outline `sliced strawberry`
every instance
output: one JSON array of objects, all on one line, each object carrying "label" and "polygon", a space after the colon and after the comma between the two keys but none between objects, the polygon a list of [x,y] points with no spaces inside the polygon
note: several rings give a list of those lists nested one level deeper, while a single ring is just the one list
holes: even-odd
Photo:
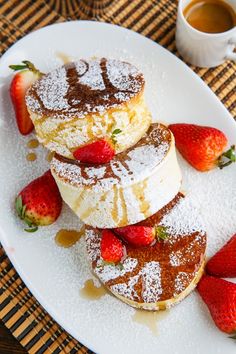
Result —
[{"label": "sliced strawberry", "polygon": [[163,226],[152,227],[136,225],[129,225],[131,226],[127,226],[120,228],[116,228],[115,227],[114,232],[121,237],[130,244],[137,247],[146,246],[147,246],[153,243],[156,238],[160,239],[164,239],[168,237],[166,230],[167,229]]},{"label": "sliced strawberry", "polygon": [[109,162],[114,157],[115,153],[115,151],[111,143],[109,142],[105,139],[102,139],[78,148],[74,151],[73,155],[75,159],[85,163],[89,163],[100,164]]},{"label": "sliced strawberry", "polygon": [[23,70],[16,74],[13,79],[10,86],[10,94],[12,102],[14,107],[18,129],[22,135],[27,135],[32,131],[34,127],[28,112],[25,101],[25,96],[26,92],[31,85],[38,79],[39,79],[42,74],[35,68],[33,64],[27,61],[23,61],[23,65],[11,65],[10,68],[14,70]]},{"label": "sliced strawberry", "polygon": [[169,128],[172,132],[175,138],[176,145],[179,151],[186,160],[195,168],[200,171],[209,171],[217,166],[222,168],[236,161],[235,146],[232,146],[230,150],[223,152],[227,145],[227,139],[223,132],[215,128],[211,127],[188,124],[180,123],[182,124],[173,124],[169,125]]},{"label": "sliced strawberry", "polygon": [[203,300],[206,304],[217,327],[222,331],[231,334],[235,333],[236,329],[236,284],[229,282],[228,281],[210,276],[203,276],[198,285],[197,288]]},{"label": "sliced strawberry", "polygon": [[236,233],[208,262],[206,266],[206,270],[208,274],[220,277],[236,277]]},{"label": "sliced strawberry", "polygon": [[49,225],[56,221],[56,220],[60,214],[62,206],[62,199],[59,190],[55,181],[49,169],[45,174],[40,177],[34,180],[21,191],[17,197],[15,205],[18,216],[26,223],[29,227],[26,231],[32,232],[37,230],[38,226]]},{"label": "sliced strawberry", "polygon": [[101,256],[105,262],[113,263],[117,263],[120,262],[124,254],[124,249],[122,243],[114,234],[111,230],[103,230],[102,232],[101,245]]}]

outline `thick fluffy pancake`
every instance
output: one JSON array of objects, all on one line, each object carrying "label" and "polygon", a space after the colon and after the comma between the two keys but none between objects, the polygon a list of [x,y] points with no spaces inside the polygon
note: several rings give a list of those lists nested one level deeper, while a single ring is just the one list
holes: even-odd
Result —
[{"label": "thick fluffy pancake", "polygon": [[114,130],[119,128],[122,132],[117,137],[116,152],[120,152],[136,143],[147,130],[151,122],[151,117],[144,101],[143,93],[145,82],[142,74],[134,65],[117,60],[106,59],[80,60],[76,62],[69,63],[45,75],[31,86],[26,95],[26,104],[35,127],[38,138],[43,145],[63,156],[73,158],[72,152],[80,146],[103,137],[110,138]]},{"label": "thick fluffy pancake", "polygon": [[117,155],[107,164],[95,166],[72,161],[56,155],[52,161],[51,166],[51,170],[64,200],[79,217],[83,221],[87,224],[95,227],[104,228],[120,227],[141,221],[152,215],[173,199],[180,189],[181,181],[181,175],[176,156],[174,138],[169,129],[163,125],[155,123],[151,125],[148,131],[136,145],[129,149]]},{"label": "thick fluffy pancake", "polygon": [[136,248],[126,244],[126,256],[123,262],[123,270],[120,266],[104,265],[100,253],[101,230],[86,226],[86,241],[89,258],[94,272],[101,281],[113,294],[123,301],[132,306],[149,310],[153,310],[164,309],[173,305],[181,300],[192,291],[200,278],[203,271],[205,251],[206,247],[206,234],[203,230],[198,213],[184,196],[179,193],[170,203],[157,213],[139,224],[144,225],[155,226],[160,225],[166,226],[170,237],[164,241],[159,241],[151,246]]}]

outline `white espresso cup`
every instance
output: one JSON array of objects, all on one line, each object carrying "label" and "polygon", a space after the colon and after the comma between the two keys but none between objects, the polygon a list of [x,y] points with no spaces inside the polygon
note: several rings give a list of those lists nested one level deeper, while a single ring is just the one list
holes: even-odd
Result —
[{"label": "white espresso cup", "polygon": [[[194,28],[189,24],[184,16],[183,12],[185,8],[192,0],[179,0],[177,17],[176,34],[176,46],[180,54],[187,62],[196,66],[209,68],[217,66],[221,64],[226,60],[232,60],[236,61],[236,54],[234,50],[236,46],[236,27],[233,28],[225,32],[219,33],[208,33],[202,32]],[[236,0],[223,0],[226,2],[236,11]]]}]

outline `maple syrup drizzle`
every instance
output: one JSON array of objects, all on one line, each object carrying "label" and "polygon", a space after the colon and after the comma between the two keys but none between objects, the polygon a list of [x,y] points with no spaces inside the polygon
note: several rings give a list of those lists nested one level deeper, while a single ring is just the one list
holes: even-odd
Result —
[{"label": "maple syrup drizzle", "polygon": [[72,209],[76,214],[77,210],[80,206],[80,205],[83,201],[84,195],[86,194],[86,190],[83,190],[75,201],[74,205]]},{"label": "maple syrup drizzle", "polygon": [[127,208],[124,196],[124,194],[121,188],[119,190],[119,195],[121,202],[122,206],[123,214],[122,218],[119,224],[119,226],[124,226],[128,224]]},{"label": "maple syrup drizzle", "polygon": [[32,162],[36,160],[37,159],[37,155],[34,153],[28,153],[26,156],[27,161]]},{"label": "maple syrup drizzle", "polygon": [[113,207],[111,211],[112,218],[117,225],[118,221],[118,190],[116,186],[113,186],[114,195],[113,202]]},{"label": "maple syrup drizzle", "polygon": [[106,294],[107,294],[107,290],[105,288],[102,284],[98,287],[95,286],[94,283],[93,279],[89,279],[84,283],[84,287],[80,290],[80,293],[81,297],[86,299],[93,300],[97,300],[99,299]]},{"label": "maple syrup drizzle", "polygon": [[60,59],[64,64],[66,64],[72,61],[72,58],[68,55],[66,53],[60,52],[56,52],[56,57]]},{"label": "maple syrup drizzle", "polygon": [[158,335],[158,330],[157,325],[158,321],[163,319],[168,315],[169,311],[169,310],[165,309],[167,310],[154,311],[140,310],[135,310],[135,312],[133,316],[132,317],[133,322],[135,322],[143,325],[149,328],[153,335]]},{"label": "maple syrup drizzle", "polygon": [[49,162],[51,162],[53,158],[55,153],[52,151],[48,152],[48,154],[46,156],[46,160]]},{"label": "maple syrup drizzle", "polygon": [[145,199],[145,197],[144,192],[147,187],[147,180],[144,180],[143,182],[138,185],[137,184],[132,187],[132,190],[136,198],[138,199],[140,208],[140,212],[144,214],[144,216],[148,217],[148,211],[150,207],[150,205]]},{"label": "maple syrup drizzle", "polygon": [[32,139],[28,141],[27,146],[28,148],[33,149],[38,147],[39,145],[39,141],[36,139]]},{"label": "maple syrup drizzle", "polygon": [[74,245],[84,234],[84,227],[82,227],[81,230],[77,231],[78,230],[70,230],[62,229],[58,231],[55,237],[55,242],[56,242],[58,246],[66,248],[68,248]]}]

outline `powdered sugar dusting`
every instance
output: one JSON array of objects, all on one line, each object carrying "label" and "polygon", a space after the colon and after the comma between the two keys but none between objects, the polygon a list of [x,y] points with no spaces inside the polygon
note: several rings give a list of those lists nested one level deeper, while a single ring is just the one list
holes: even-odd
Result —
[{"label": "powdered sugar dusting", "polygon": [[89,168],[85,168],[85,171],[88,177],[91,178],[95,178],[102,179],[104,176],[106,171],[106,167],[102,167],[95,169],[92,167],[87,167]]},{"label": "powdered sugar dusting", "polygon": [[[35,86],[37,94],[40,98],[44,106],[49,110],[55,111],[66,110],[70,108],[67,100],[65,97],[67,93],[69,87],[66,76],[66,70],[62,67],[52,71],[50,75],[44,76],[40,80],[36,82]],[[26,96],[26,100],[29,107],[31,107],[32,101],[28,100],[28,96]],[[38,106],[38,102],[34,104],[32,111],[36,111]],[[35,98],[33,102],[36,102]]]},{"label": "powdered sugar dusting", "polygon": [[190,233],[198,232],[202,235],[204,235],[204,223],[201,216],[189,197],[186,197],[174,208],[167,214],[164,217],[161,221],[161,225],[167,227],[167,231],[173,235],[186,235]]},{"label": "powdered sugar dusting", "polygon": [[76,60],[75,64],[77,72],[79,77],[84,75],[87,69],[87,66],[85,62],[81,60],[77,61]]},{"label": "powdered sugar dusting", "polygon": [[[142,86],[142,85],[138,79],[136,81],[136,77],[141,74],[140,73],[137,69],[137,68],[128,63],[115,59],[109,59],[107,62],[107,71],[108,77],[113,86],[117,88],[122,91],[126,91],[139,92]],[[132,77],[132,80],[130,80],[130,77]]]},{"label": "powdered sugar dusting", "polygon": [[127,165],[129,166],[130,171],[135,171],[138,175],[142,174],[145,170],[147,167],[150,171],[151,170],[162,161],[168,150],[169,146],[169,144],[165,142],[162,142],[158,147],[153,144],[154,145],[141,146],[136,148],[128,153],[128,157],[131,159],[127,161]]},{"label": "powdered sugar dusting", "polygon": [[122,264],[122,268],[118,265],[102,265],[102,261],[98,260],[97,265],[94,269],[95,274],[101,279],[101,281],[105,283],[113,279],[115,279],[128,273],[132,272],[136,267],[138,263],[137,259],[134,259],[130,257],[126,258]]},{"label": "powdered sugar dusting", "polygon": [[[137,68],[130,64],[119,60],[94,58],[92,59],[74,61],[56,69],[45,75],[33,85],[26,95],[26,100],[29,110],[41,116],[52,117],[65,120],[69,120],[76,117],[80,119],[91,113],[103,113],[108,109],[112,107],[117,107],[124,102],[128,101],[143,90],[144,84],[144,78],[141,72]],[[72,80],[68,75],[68,71],[75,68]],[[99,96],[95,93],[100,90]],[[84,96],[87,92],[86,100]],[[86,87],[87,91],[82,88]]]},{"label": "powdered sugar dusting", "polygon": [[140,275],[139,274],[137,275],[129,278],[129,279],[127,284],[125,283],[116,284],[111,286],[111,288],[112,292],[113,292],[130,299],[131,300],[133,300],[138,299],[138,295],[134,288],[134,287],[137,283]]},{"label": "powdered sugar dusting", "polygon": [[161,268],[159,262],[156,262],[152,261],[147,263],[146,263],[144,267],[142,269],[143,289],[142,296],[145,302],[148,303],[153,303],[158,301],[162,293],[161,278]]},{"label": "powdered sugar dusting", "polygon": [[96,235],[93,230],[86,230],[86,236],[87,250],[89,258],[92,262],[97,260],[100,256],[101,252],[100,251],[100,238],[96,237]]},{"label": "powdered sugar dusting", "polygon": [[189,274],[185,272],[179,272],[175,280],[175,291],[174,296],[176,296],[180,293],[185,290],[186,286],[186,284],[189,284],[190,275],[192,278],[192,274]]},{"label": "powdered sugar dusting", "polygon": [[173,252],[171,253],[169,257],[170,259],[170,264],[174,267],[180,266],[182,257],[183,256],[181,252],[182,251],[177,250],[179,251]]},{"label": "powdered sugar dusting", "polygon": [[[93,263],[94,271],[102,282],[104,282],[113,292],[132,300],[144,303],[155,303],[159,301],[166,300],[176,296],[187,288],[193,279],[198,268],[201,264],[205,253],[206,241],[206,235],[200,222],[197,222],[198,215],[195,209],[191,204],[188,197],[180,199],[174,207],[169,211],[167,211],[164,218],[159,222],[168,228],[169,236],[165,241],[167,247],[163,251],[159,249],[158,242],[153,246],[150,247],[150,257],[144,248],[138,252],[133,252],[131,248],[127,248],[127,257],[123,263],[124,267],[123,271],[119,266],[104,265],[100,253],[100,246],[101,234],[99,230],[87,227],[86,234],[87,250],[90,258]],[[183,218],[183,213],[187,213],[190,219],[195,221],[194,225],[189,224],[188,218]],[[168,284],[164,283],[166,275],[171,273],[172,274],[168,281]],[[175,227],[179,224],[181,218],[181,224],[180,228]],[[112,280],[114,282],[109,285],[106,284]],[[173,290],[169,293],[167,288],[172,289],[173,286]],[[141,287],[141,293],[136,290]],[[167,259],[162,259],[164,254]],[[151,247],[158,247],[152,250]],[[183,208],[185,212],[180,212]],[[185,268],[188,272],[183,272]]]},{"label": "powdered sugar dusting", "polygon": [[72,185],[76,186],[81,185],[92,186],[96,185],[97,190],[104,190],[112,188],[113,185],[121,185],[124,187],[131,183],[137,182],[147,177],[149,177],[152,172],[160,163],[166,155],[170,146],[170,143],[164,141],[160,142],[158,138],[152,139],[154,135],[153,131],[156,131],[156,136],[164,131],[169,129],[154,123],[150,129],[151,134],[149,137],[149,132],[141,139],[139,143],[128,151],[120,154],[114,157],[113,160],[105,165],[96,165],[89,167],[89,168],[79,164],[72,164],[69,162],[60,160],[56,157],[52,160],[51,167],[60,178],[66,178]]},{"label": "powdered sugar dusting", "polygon": [[[78,63],[76,65],[79,75],[81,75],[80,82],[81,83],[88,86],[89,87],[93,90],[105,90],[105,84],[102,77],[102,71],[100,65],[100,60],[97,59],[88,61],[89,70],[81,74],[81,61]],[[89,106],[88,108],[88,112],[90,110]],[[84,61],[82,63],[85,65]]]},{"label": "powdered sugar dusting", "polygon": [[140,270],[138,274],[129,278],[127,283],[119,283],[111,286],[111,289],[113,292],[132,300],[139,300],[139,297],[134,287],[141,278],[143,285],[142,297],[145,303],[152,303],[157,302],[159,298],[162,293],[161,280],[161,270],[159,262],[151,261],[153,262],[147,262],[144,267]]}]

